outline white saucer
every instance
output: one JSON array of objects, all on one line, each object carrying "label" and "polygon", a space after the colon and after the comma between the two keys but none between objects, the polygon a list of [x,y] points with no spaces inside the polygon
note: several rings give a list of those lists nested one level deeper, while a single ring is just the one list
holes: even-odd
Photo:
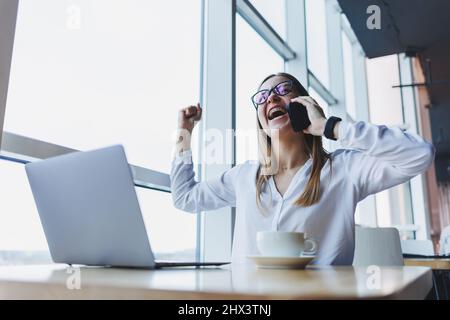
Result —
[{"label": "white saucer", "polygon": [[310,256],[288,257],[275,257],[256,255],[248,255],[247,258],[253,260],[259,268],[284,269],[303,269],[316,257],[311,255]]}]

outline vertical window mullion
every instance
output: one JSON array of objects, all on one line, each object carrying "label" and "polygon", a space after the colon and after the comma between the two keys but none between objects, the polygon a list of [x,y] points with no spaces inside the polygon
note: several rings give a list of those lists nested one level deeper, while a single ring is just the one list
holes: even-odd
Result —
[{"label": "vertical window mullion", "polygon": [[305,7],[304,0],[286,0],[286,18],[287,24],[286,28],[287,34],[287,41],[289,45],[294,51],[296,54],[295,58],[286,62],[285,65],[286,71],[297,77],[297,78],[303,85],[306,89],[308,86],[308,78],[307,55],[306,30]]},{"label": "vertical window mullion", "polygon": [[[415,233],[415,239],[422,240],[430,239],[429,228],[430,225],[428,208],[427,203],[427,192],[425,176],[423,174],[412,178],[409,182],[409,191],[411,195],[411,200],[413,220],[415,226],[420,226]],[[416,111],[417,106],[413,87],[404,87],[399,89],[402,91],[403,100],[403,111],[405,123],[409,126],[409,130],[419,135],[419,126]],[[413,83],[412,69],[411,64],[411,58],[407,57],[403,54],[398,56],[400,79],[400,84],[409,84]]]},{"label": "vertical window mullion", "polygon": [[[337,103],[330,109],[330,115],[338,116],[344,119],[346,117],[345,96],[345,84],[343,50],[342,51],[341,19],[338,5],[336,0],[326,0],[325,8],[326,12],[327,48],[328,52],[327,53],[329,70],[330,88],[329,88],[333,96],[337,99]],[[332,149],[336,149],[337,145],[333,140],[331,144]]]},{"label": "vertical window mullion", "polygon": [[[206,180],[216,177],[234,165],[234,142],[231,146],[226,143],[230,130],[234,129],[235,94],[234,90],[235,72],[235,25],[236,0],[205,0],[204,17],[205,21],[203,38],[204,42],[203,47],[204,63],[203,68],[202,99],[204,110],[202,122],[203,138],[201,142],[202,178]],[[233,212],[232,208],[225,207],[206,214],[202,213],[202,228],[201,259],[205,261],[218,260],[229,260],[231,252]],[[224,156],[219,163],[206,163],[207,151],[208,130],[220,131],[221,135]]]}]

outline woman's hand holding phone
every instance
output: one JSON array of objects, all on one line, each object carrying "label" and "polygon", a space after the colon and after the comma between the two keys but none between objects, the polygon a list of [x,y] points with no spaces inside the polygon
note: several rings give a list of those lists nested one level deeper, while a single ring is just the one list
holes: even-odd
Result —
[{"label": "woman's hand holding phone", "polygon": [[305,106],[307,111],[308,118],[311,123],[306,129],[303,129],[303,133],[310,134],[316,136],[321,136],[324,134],[325,124],[327,119],[325,117],[322,109],[315,100],[308,96],[300,96],[295,98],[291,99],[291,102],[297,102]]},{"label": "woman's hand holding phone", "polygon": [[291,125],[294,131],[297,132],[303,131],[309,127],[311,123],[309,119],[306,107],[302,104],[294,101],[294,102],[289,103],[286,107],[290,120]]}]

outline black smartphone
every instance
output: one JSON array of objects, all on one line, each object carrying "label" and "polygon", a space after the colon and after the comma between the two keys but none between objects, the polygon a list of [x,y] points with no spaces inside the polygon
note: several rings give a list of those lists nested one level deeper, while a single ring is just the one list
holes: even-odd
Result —
[{"label": "black smartphone", "polygon": [[290,118],[290,121],[294,131],[297,132],[301,131],[307,128],[308,128],[311,123],[308,116],[306,108],[303,104],[296,102],[290,102],[286,107],[288,113]]}]

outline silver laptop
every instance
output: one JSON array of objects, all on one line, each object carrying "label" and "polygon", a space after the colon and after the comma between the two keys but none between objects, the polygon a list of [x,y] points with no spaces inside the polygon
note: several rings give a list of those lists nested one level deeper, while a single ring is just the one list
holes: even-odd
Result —
[{"label": "silver laptop", "polygon": [[53,261],[59,263],[106,266],[149,268],[184,266],[216,266],[227,264],[227,262],[163,262],[155,261],[138,201],[131,172],[123,147],[119,145],[85,152],[77,152],[26,164],[25,167]]}]

